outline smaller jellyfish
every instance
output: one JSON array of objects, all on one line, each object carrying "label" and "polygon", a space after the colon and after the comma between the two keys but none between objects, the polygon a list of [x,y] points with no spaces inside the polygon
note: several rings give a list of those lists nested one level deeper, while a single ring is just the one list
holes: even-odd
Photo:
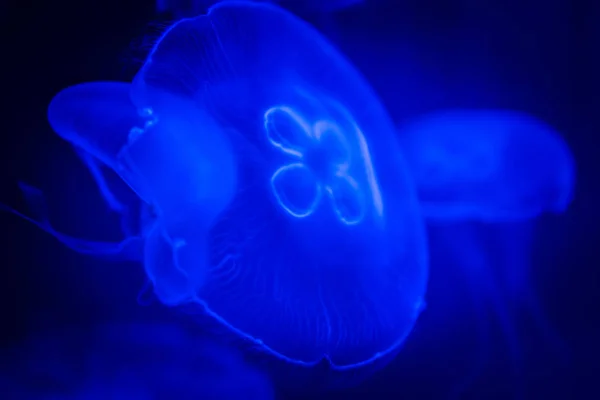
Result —
[{"label": "smaller jellyfish", "polygon": [[[201,285],[206,262],[205,234],[213,219],[228,202],[235,179],[231,153],[216,124],[188,102],[165,94],[157,109],[136,110],[130,99],[131,84],[95,82],[69,88],[57,95],[49,109],[49,118],[55,131],[64,138],[113,168],[138,195],[144,203],[155,208],[156,216],[153,225],[146,227],[143,257],[145,268],[157,296],[168,305],[178,303],[191,296],[192,289]],[[190,258],[195,268],[185,271],[179,268],[181,260]],[[95,126],[97,120],[105,121],[102,126]]]},{"label": "smaller jellyfish", "polygon": [[[56,231],[50,223],[42,194],[38,189],[22,183],[21,188],[33,216],[27,216],[5,206],[1,209],[15,213],[34,223],[72,249],[81,253],[142,261],[157,296],[166,304],[179,304],[192,297],[193,290],[201,286],[207,263],[206,234],[213,220],[227,204],[232,196],[236,179],[235,162],[227,138],[220,133],[219,125],[191,102],[165,93],[154,108],[137,109],[131,101],[131,84],[119,82],[93,82],[73,86],[63,90],[54,97],[48,109],[48,118],[53,129],[64,139],[71,143],[90,170],[108,206],[118,212],[124,212],[124,207],[112,193],[103,175],[102,167],[114,171],[135,192],[142,204],[139,216],[141,227],[138,233],[129,232],[123,241],[116,243],[101,242],[72,237]],[[179,265],[194,265],[193,269],[183,270]],[[146,212],[152,209],[152,219]]]},{"label": "smaller jellyfish", "polygon": [[[506,340],[515,377],[519,379],[524,363],[519,328],[515,319],[523,316],[534,326],[561,361],[568,360],[568,349],[548,320],[533,287],[530,262],[534,219],[545,212],[564,213],[572,200],[575,172],[573,156],[566,144],[556,131],[544,123],[526,114],[512,111],[484,110],[447,110],[424,116],[408,123],[399,133],[402,149],[415,180],[424,216],[428,222],[431,252],[446,251],[444,262],[432,262],[433,274],[445,274],[447,269],[460,269],[469,289],[473,310],[477,318],[482,353],[465,382],[460,382],[453,394],[458,396],[479,372],[485,362],[490,343],[489,312],[493,314]],[[454,292],[445,295],[454,297]]]},{"label": "smaller jellyfish", "polygon": [[176,325],[158,322],[148,323],[130,323],[114,322],[99,325],[89,329],[71,327],[44,332],[32,337],[20,346],[3,355],[2,361],[12,366],[11,371],[1,371],[6,384],[0,379],[0,386],[11,399],[36,400],[64,399],[81,400],[122,399],[192,399],[201,398],[231,400],[242,398],[253,400],[274,400],[274,391],[268,375],[246,361],[235,349],[190,332]]},{"label": "smaller jellyfish", "polygon": [[418,118],[400,129],[399,136],[404,154],[415,179],[424,216],[429,220],[448,221],[477,220],[490,222],[517,221],[536,217],[545,212],[564,213],[572,198],[575,175],[574,160],[568,146],[555,130],[540,120],[521,112],[489,110],[445,110]]}]

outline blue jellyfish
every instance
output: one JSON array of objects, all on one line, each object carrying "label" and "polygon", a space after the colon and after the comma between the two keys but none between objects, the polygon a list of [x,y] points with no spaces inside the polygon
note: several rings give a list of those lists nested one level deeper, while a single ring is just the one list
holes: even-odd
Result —
[{"label": "blue jellyfish", "polygon": [[[189,271],[181,270],[178,257],[198,257],[197,262],[206,266],[206,251],[199,248],[206,246],[207,230],[215,216],[222,210],[233,194],[236,178],[235,163],[228,139],[222,135],[207,135],[205,140],[191,139],[203,130],[218,131],[216,123],[201,111],[196,112],[190,101],[164,95],[165,103],[160,125],[150,109],[136,110],[130,98],[131,84],[111,82],[94,82],[67,88],[53,99],[48,112],[51,125],[60,136],[69,141],[84,154],[92,171],[99,171],[98,163],[111,168],[124,179],[147,206],[142,207],[143,230],[136,236],[129,236],[121,243],[109,244],[84,241],[63,237],[63,241],[76,250],[88,249],[91,254],[113,253],[119,256],[142,260],[156,293],[165,303],[174,304],[182,300],[177,296],[190,295],[192,289],[183,286],[200,284],[205,267]],[[169,249],[184,245],[181,239],[173,243],[165,232],[170,231],[176,238],[187,237],[182,228],[198,238],[195,252],[190,252],[188,248],[176,256]],[[116,203],[101,174],[95,172],[95,177],[108,204]],[[160,218],[150,218],[149,209],[160,214]],[[41,196],[29,195],[30,203]],[[133,249],[124,252],[126,244]],[[175,269],[164,268],[175,263]],[[45,229],[54,233],[47,223]],[[143,237],[143,251],[139,248]]]},{"label": "blue jellyfish", "polygon": [[[169,28],[154,47],[132,84],[101,82],[78,85],[60,92],[50,105],[49,120],[58,134],[96,161],[116,172],[138,196],[148,215],[138,236],[127,237],[125,243],[134,243],[157,298],[167,306],[193,305],[229,331],[251,341],[256,347],[290,364],[313,365],[325,359],[333,369],[344,370],[388,359],[406,339],[423,307],[428,273],[425,233],[414,185],[399,153],[393,124],[373,90],[347,60],[310,26],[277,6],[261,3],[225,2],[212,7],[206,15],[180,21]],[[82,243],[56,233],[38,210],[37,224],[77,251],[121,254],[124,244]],[[30,203],[40,203],[40,194],[29,194]]]},{"label": "blue jellyfish", "polygon": [[2,371],[6,384],[0,384],[8,398],[28,400],[70,399],[74,400],[117,399],[145,399],[168,398],[179,399],[204,398],[230,400],[242,398],[253,400],[274,400],[274,391],[269,378],[264,372],[245,361],[235,349],[191,332],[176,325],[157,322],[151,323],[132,323],[114,322],[95,326],[92,330],[79,328],[66,328],[44,332],[32,337],[19,347],[4,355],[3,361],[12,366],[11,371]]},{"label": "blue jellyfish", "polygon": [[[206,16],[183,20],[171,27],[157,44],[133,82],[132,99],[139,110],[151,110],[158,120],[170,103],[165,100],[175,95],[192,101],[221,122],[219,133],[230,139],[236,155],[238,183],[235,196],[210,229],[208,250],[209,260],[204,272],[205,278],[189,300],[203,305],[209,313],[233,330],[253,340],[268,351],[293,363],[312,364],[326,357],[335,368],[346,368],[368,363],[397,348],[408,335],[422,306],[427,273],[422,221],[412,183],[400,158],[390,118],[367,83],[339,53],[307,24],[279,8],[264,3],[226,2],[214,6]],[[177,247],[163,240],[164,247],[186,254],[186,246]]]},{"label": "blue jellyfish", "polygon": [[523,113],[512,111],[488,110],[445,110],[418,118],[400,129],[399,135],[405,156],[415,179],[424,216],[428,219],[449,221],[456,220],[476,220],[492,222],[507,222],[533,218],[545,212],[561,213],[566,210],[572,198],[574,181],[574,160],[568,147],[556,131],[542,121]]},{"label": "blue jellyfish", "polygon": [[[546,212],[563,213],[572,199],[574,176],[574,161],[568,147],[556,132],[546,124],[526,114],[510,111],[447,110],[416,119],[399,131],[403,150],[415,179],[424,215],[428,222],[432,251],[446,253],[442,263],[433,261],[434,274],[443,274],[450,264],[464,271],[474,312],[480,322],[478,326],[482,352],[467,379],[458,386],[454,394],[461,395],[460,391],[480,372],[489,350],[490,328],[487,322],[489,311],[494,314],[508,344],[507,348],[516,377],[520,376],[522,365],[522,353],[515,319],[525,312],[527,320],[537,327],[545,343],[550,345],[560,360],[568,360],[568,351],[559,336],[547,321],[532,284],[530,258],[534,219]],[[457,294],[453,291],[445,297],[453,297]]]}]

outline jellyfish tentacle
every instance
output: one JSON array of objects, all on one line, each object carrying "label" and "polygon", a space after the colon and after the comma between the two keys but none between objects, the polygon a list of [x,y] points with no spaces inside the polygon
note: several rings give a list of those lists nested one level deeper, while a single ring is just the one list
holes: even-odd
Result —
[{"label": "jellyfish tentacle", "polygon": [[78,148],[76,151],[79,158],[85,163],[102,195],[103,198],[110,210],[120,214],[123,214],[127,212],[127,206],[121,202],[111,190],[101,170],[103,166],[94,158],[84,150]]},{"label": "jellyfish tentacle", "polygon": [[500,248],[504,256],[504,264],[510,265],[511,273],[506,276],[501,292],[506,294],[497,304],[499,308],[504,303],[518,304],[527,313],[527,319],[532,325],[534,332],[539,335],[540,340],[548,354],[552,354],[552,359],[564,365],[570,364],[572,360],[569,347],[549,319],[544,316],[543,306],[536,290],[531,285],[531,267],[523,255],[528,254],[532,246],[533,225],[531,221],[522,221],[522,222],[500,225],[496,228],[498,232],[497,240],[499,240]]},{"label": "jellyfish tentacle", "polygon": [[139,261],[141,258],[143,242],[143,238],[139,236],[134,236],[128,237],[119,242],[97,241],[88,240],[75,237],[56,231],[49,221],[47,210],[43,194],[39,189],[21,182],[19,186],[31,211],[35,214],[32,218],[8,206],[0,204],[0,209],[16,215],[28,221],[54,237],[61,243],[70,249],[78,253],[103,257],[118,260],[122,260]]},{"label": "jellyfish tentacle", "polygon": [[170,222],[168,232],[159,220],[149,233],[146,241],[144,266],[155,293],[162,303],[171,306],[193,301],[196,293],[203,285],[206,278],[208,261],[207,256],[208,252],[204,237],[205,233],[203,225],[195,222],[194,217],[176,222]]},{"label": "jellyfish tentacle", "polygon": [[153,303],[155,299],[152,295],[153,293],[152,288],[153,290],[152,281],[147,278],[142,286],[139,290],[136,299],[137,303],[142,306],[147,306]]},{"label": "jellyfish tentacle", "polygon": [[[154,293],[164,305],[173,306],[184,303],[191,300],[192,296],[192,288],[191,283],[185,273],[176,263],[175,253],[176,251],[168,235],[158,223],[150,232],[146,240],[146,244],[144,254],[144,266],[148,277],[152,285]],[[197,268],[202,268],[202,265],[198,265]]]},{"label": "jellyfish tentacle", "polygon": [[[463,226],[457,226],[452,232],[452,240],[442,242],[443,249],[447,250],[449,255],[453,262],[460,263],[463,270],[468,271],[465,277],[468,281],[466,295],[471,306],[471,311],[477,321],[475,336],[475,347],[476,353],[463,377],[450,388],[447,400],[458,400],[464,397],[465,391],[477,381],[482,375],[484,370],[488,364],[491,356],[491,328],[485,303],[480,300],[488,291],[489,281],[483,286],[481,280],[489,280],[485,275],[486,262],[481,245],[471,230]],[[479,271],[480,273],[470,273],[470,271]]]},{"label": "jellyfish tentacle", "polygon": [[89,153],[82,149],[75,149],[79,157],[84,163],[91,174],[102,197],[109,209],[113,212],[119,214],[120,220],[121,230],[126,237],[139,235],[132,226],[132,218],[130,208],[125,203],[121,202],[110,188],[103,171],[106,166],[101,162],[90,155]]}]

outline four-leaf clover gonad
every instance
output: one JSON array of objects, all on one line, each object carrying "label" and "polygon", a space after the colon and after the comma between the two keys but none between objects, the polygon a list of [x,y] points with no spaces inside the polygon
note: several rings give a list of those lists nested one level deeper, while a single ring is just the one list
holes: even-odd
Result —
[{"label": "four-leaf clover gonad", "polygon": [[316,212],[324,196],[328,197],[332,208],[339,221],[348,225],[358,224],[364,216],[364,201],[357,182],[350,174],[352,162],[351,147],[343,131],[335,122],[321,119],[312,123],[307,121],[290,106],[277,106],[269,109],[264,116],[264,127],[269,143],[290,159],[276,170],[271,177],[271,187],[278,204],[290,215],[297,218],[307,217]]}]

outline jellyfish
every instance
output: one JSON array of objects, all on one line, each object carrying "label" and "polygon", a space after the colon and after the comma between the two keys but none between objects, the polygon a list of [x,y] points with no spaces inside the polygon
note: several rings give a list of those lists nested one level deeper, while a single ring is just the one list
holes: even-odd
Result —
[{"label": "jellyfish", "polygon": [[[49,106],[48,118],[53,129],[64,139],[71,142],[90,170],[106,203],[117,211],[126,212],[106,183],[101,168],[106,166],[119,174],[136,174],[134,180],[123,178],[143,201],[139,217],[141,232],[129,233],[121,242],[113,243],[76,238],[55,230],[49,221],[43,194],[35,187],[22,183],[20,187],[33,215],[29,216],[2,205],[2,209],[18,214],[51,234],[72,249],[80,253],[103,256],[114,259],[143,261],[149,279],[157,296],[169,304],[181,300],[168,297],[190,295],[193,286],[199,285],[205,268],[189,271],[180,270],[176,255],[165,254],[165,243],[172,240],[169,234],[174,234],[179,239],[172,246],[181,246],[186,235],[180,232],[184,223],[188,232],[204,238],[199,240],[195,251],[190,251],[190,245],[181,253],[183,257],[198,257],[198,262],[207,265],[206,252],[201,249],[206,243],[206,231],[211,221],[232,195],[235,179],[234,162],[226,137],[208,134],[201,144],[189,137],[215,129],[215,124],[183,100],[168,101],[168,107],[174,107],[182,114],[164,113],[161,124],[154,128],[156,117],[147,114],[148,110],[137,111],[129,99],[131,84],[116,82],[92,82],[69,87],[57,94]],[[163,269],[163,262],[175,263],[174,270]],[[148,218],[156,213],[160,213],[160,218]],[[170,134],[169,130],[178,132],[177,136]],[[172,289],[178,285],[178,290],[175,295]],[[138,172],[135,168],[142,168],[144,173]],[[140,133],[145,133],[140,141]]]},{"label": "jellyfish", "polygon": [[404,154],[415,179],[424,216],[429,220],[448,221],[475,220],[491,222],[508,222],[534,218],[546,212],[563,213],[572,199],[575,172],[573,157],[566,143],[554,129],[545,123],[527,114],[514,111],[490,110],[445,110],[418,118],[401,128],[399,134]]},{"label": "jellyfish", "polygon": [[[151,110],[136,110],[130,99],[131,84],[112,82],[94,82],[67,88],[53,99],[48,112],[50,123],[58,134],[88,155],[89,163],[95,165],[100,162],[118,173],[148,206],[142,208],[141,219],[151,205],[159,216],[150,224],[145,224],[142,234],[144,246],[136,255],[143,260],[149,277],[159,298],[170,304],[180,300],[171,296],[190,295],[191,287],[183,290],[184,286],[199,285],[205,268],[189,271],[180,269],[177,255],[165,250],[169,245],[182,246],[188,234],[205,237],[212,220],[232,195],[235,180],[234,161],[226,137],[209,133],[217,128],[216,124],[184,100],[175,98],[166,101],[159,125]],[[184,257],[198,257],[197,262],[206,265],[205,239],[200,239],[192,252],[189,245],[180,255]],[[175,268],[167,272],[163,268],[165,263],[175,263]],[[106,187],[100,175],[95,174],[100,189]],[[102,190],[104,198],[113,198],[109,189]],[[123,243],[128,243],[139,236],[129,236]],[[118,255],[123,244],[119,243],[114,251]],[[178,293],[174,294],[172,289],[179,285]]]},{"label": "jellyfish", "polygon": [[0,386],[11,399],[35,400],[66,399],[72,400],[119,399],[154,399],[159,398],[190,399],[197,398],[267,400],[274,400],[274,391],[268,375],[255,366],[245,361],[237,350],[176,324],[161,322],[111,322],[96,325],[91,328],[67,327],[40,332],[4,356],[3,361],[12,366],[11,371],[2,371],[6,385]]},{"label": "jellyfish", "polygon": [[[254,347],[288,364],[311,366],[323,361],[335,370],[346,370],[388,360],[404,343],[423,308],[428,274],[426,234],[414,185],[402,158],[389,115],[363,77],[332,45],[307,24],[279,7],[265,3],[225,2],[212,7],[206,15],[177,22],[164,33],[131,84],[102,82],[80,84],[59,93],[50,106],[49,120],[59,135],[119,176],[152,214],[135,240],[141,247],[138,254],[157,298],[167,306],[194,306],[225,330],[252,343]],[[58,235],[38,212],[37,224],[77,251],[78,246]],[[123,244],[107,244],[117,255]],[[28,202],[39,203],[40,192]]]},{"label": "jellyfish", "polygon": [[[561,362],[567,362],[569,351],[560,336],[547,320],[532,283],[530,259],[535,219],[545,213],[564,213],[572,199],[574,176],[574,161],[569,149],[557,132],[544,123],[529,115],[512,111],[446,110],[417,119],[400,130],[401,143],[415,180],[424,215],[428,222],[432,251],[444,252],[443,262],[433,262],[434,274],[444,274],[446,269],[460,269],[469,289],[470,302],[479,322],[478,331],[481,352],[465,382],[461,382],[453,392],[457,397],[478,374],[486,361],[490,339],[489,313],[493,314],[506,340],[508,353],[515,377],[521,376],[523,365],[519,328],[515,321],[524,315],[531,325],[536,327],[541,340]],[[444,295],[454,298],[455,292]]]},{"label": "jellyfish", "polygon": [[133,101],[139,109],[155,109],[158,115],[166,93],[192,99],[221,121],[235,149],[239,185],[235,196],[210,229],[210,261],[206,279],[194,299],[224,325],[249,338],[273,354],[293,363],[312,364],[326,357],[335,368],[348,368],[371,362],[397,348],[408,335],[423,304],[426,279],[426,257],[421,218],[412,182],[396,152],[397,148],[389,116],[362,76],[324,39],[308,25],[279,8],[265,3],[225,2],[212,7],[207,15],[178,22],[162,36],[133,82]]}]

